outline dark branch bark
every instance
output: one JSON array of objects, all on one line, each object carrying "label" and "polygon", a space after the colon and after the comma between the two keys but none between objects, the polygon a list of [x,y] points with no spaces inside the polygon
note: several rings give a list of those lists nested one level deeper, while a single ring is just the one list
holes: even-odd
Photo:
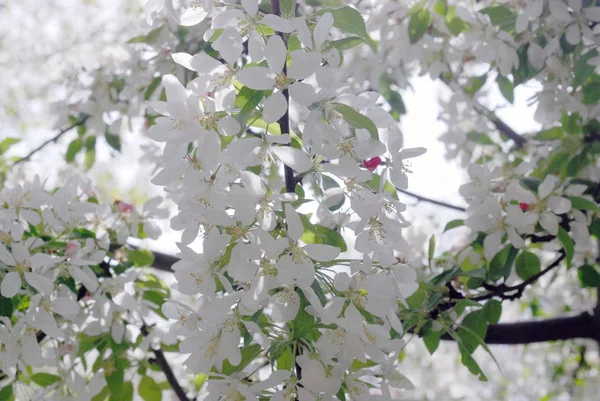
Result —
[{"label": "dark branch bark", "polygon": [[[171,386],[180,401],[190,401],[187,396],[186,391],[182,388],[174,374],[172,369],[165,357],[161,349],[155,350],[153,348],[153,352],[155,355],[157,365],[159,366],[165,375],[168,382]],[[146,336],[149,334],[147,326],[143,325],[141,328],[142,335]]]},{"label": "dark branch bark", "polygon": [[[540,342],[569,340],[572,339],[591,339],[598,340],[600,336],[600,316],[585,312],[578,315],[566,317],[524,322],[489,325],[484,341],[487,344],[526,344]],[[453,340],[447,333],[440,337],[444,340]]]},{"label": "dark branch bark", "polygon": [[430,203],[439,206],[462,212],[466,212],[466,208],[441,201],[431,198],[426,197],[421,195],[415,194],[406,190],[396,188],[397,191],[401,193],[414,198],[420,201]]},{"label": "dark branch bark", "polygon": [[63,129],[56,135],[43,143],[28,154],[22,158],[13,163],[13,167],[19,164],[29,160],[31,157],[51,143],[55,142],[61,138],[65,134],[71,130],[85,123],[89,116],[85,116],[75,123]]}]

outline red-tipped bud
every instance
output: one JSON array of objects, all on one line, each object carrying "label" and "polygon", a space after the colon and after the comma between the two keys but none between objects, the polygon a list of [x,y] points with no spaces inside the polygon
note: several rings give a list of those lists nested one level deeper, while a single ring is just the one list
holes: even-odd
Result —
[{"label": "red-tipped bud", "polygon": [[372,172],[382,163],[382,159],[378,156],[377,156],[368,160],[364,160],[364,165],[368,170]]},{"label": "red-tipped bud", "polygon": [[519,202],[519,206],[522,211],[525,212],[529,209],[530,205],[526,203],[521,202],[520,204]]}]

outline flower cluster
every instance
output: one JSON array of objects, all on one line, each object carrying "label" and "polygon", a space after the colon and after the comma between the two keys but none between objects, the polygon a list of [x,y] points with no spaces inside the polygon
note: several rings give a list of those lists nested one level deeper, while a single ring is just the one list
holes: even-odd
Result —
[{"label": "flower cluster", "polygon": [[[167,101],[151,101],[150,106],[161,115],[147,133],[154,140],[165,143],[162,167],[152,182],[167,187],[180,209],[171,226],[182,231],[181,260],[173,266],[179,292],[194,297],[194,306],[168,301],[162,308],[165,315],[177,321],[170,332],[184,337],[179,350],[189,356],[184,365],[192,373],[215,373],[208,386],[209,399],[268,396],[272,399],[313,399],[347,393],[354,399],[370,399],[376,390],[391,398],[390,389],[411,386],[393,364],[403,346],[403,327],[396,310],[417,288],[415,270],[401,261],[411,253],[401,231],[409,225],[402,216],[405,206],[398,201],[394,186],[407,188],[408,158],[419,156],[424,148],[400,150],[401,136],[393,118],[382,109],[375,91],[355,95],[348,86],[335,82],[343,51],[334,33],[335,15],[325,10],[309,17],[260,13],[257,0],[248,0],[240,6],[221,4],[213,9],[198,7],[212,23],[205,36],[219,56],[204,51],[196,54],[173,53],[173,60],[195,75],[183,83],[173,74],[162,78]],[[356,238],[354,250],[348,248],[339,228]],[[150,17],[161,10],[153,1],[147,8]],[[256,379],[255,371],[270,378],[250,386]],[[341,253],[362,256],[357,259],[340,258]],[[269,368],[256,369],[269,360]],[[193,250],[201,244],[201,253]],[[374,381],[378,390],[370,389]]]}]

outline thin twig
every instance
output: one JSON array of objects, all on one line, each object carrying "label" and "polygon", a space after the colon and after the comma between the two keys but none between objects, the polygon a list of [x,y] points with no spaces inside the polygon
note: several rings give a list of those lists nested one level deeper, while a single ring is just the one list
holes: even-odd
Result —
[{"label": "thin twig", "polygon": [[13,163],[13,167],[19,164],[29,160],[31,157],[51,143],[55,142],[61,138],[65,134],[71,130],[85,123],[85,121],[90,117],[86,115],[76,122],[69,126],[61,130],[53,137],[49,139],[33,150],[29,154]]},{"label": "thin twig", "polygon": [[466,208],[448,203],[438,200],[413,193],[402,189],[396,188],[397,191],[401,193],[414,198],[420,201],[430,203],[439,206],[462,212],[466,212]]},{"label": "thin twig", "polygon": [[[171,386],[180,401],[190,401],[185,391],[176,378],[172,369],[165,357],[163,351],[159,349],[157,350],[153,349],[153,353],[155,354],[157,364],[161,369],[165,375],[168,382]],[[141,328],[141,332],[144,337],[149,336],[148,328],[144,323]]]},{"label": "thin twig", "polygon": [[547,268],[532,276],[516,286],[507,286],[503,285],[496,286],[486,285],[486,288],[490,290],[489,293],[476,297],[470,298],[471,300],[478,301],[490,299],[494,297],[500,297],[501,299],[512,300],[520,298],[523,292],[527,286],[535,282],[550,271],[559,266],[565,257],[565,252],[562,250],[560,256],[551,264]]},{"label": "thin twig", "polygon": [[[515,142],[518,147],[522,147],[528,140],[519,134],[509,126],[493,112],[483,105],[474,99],[469,99],[477,112],[485,117],[495,126],[498,131]],[[452,91],[462,91],[462,89],[454,87],[453,83],[442,76],[440,76],[441,81],[445,83]]]}]

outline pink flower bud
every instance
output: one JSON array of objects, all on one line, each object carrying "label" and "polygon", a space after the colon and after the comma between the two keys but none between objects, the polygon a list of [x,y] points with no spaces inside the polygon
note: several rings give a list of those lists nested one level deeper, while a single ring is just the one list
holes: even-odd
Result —
[{"label": "pink flower bud", "polygon": [[66,249],[67,256],[70,258],[74,258],[80,250],[81,246],[78,242],[72,241],[67,244]]},{"label": "pink flower bud", "polygon": [[525,212],[529,209],[530,205],[526,203],[521,202],[520,204],[519,202],[519,206],[522,211]]},{"label": "pink flower bud", "polygon": [[119,211],[123,213],[130,213],[134,211],[134,206],[125,202],[120,201],[116,201],[116,204]]},{"label": "pink flower bud", "polygon": [[382,163],[382,159],[378,156],[377,156],[367,160],[363,161],[364,166],[370,171],[372,172]]}]

